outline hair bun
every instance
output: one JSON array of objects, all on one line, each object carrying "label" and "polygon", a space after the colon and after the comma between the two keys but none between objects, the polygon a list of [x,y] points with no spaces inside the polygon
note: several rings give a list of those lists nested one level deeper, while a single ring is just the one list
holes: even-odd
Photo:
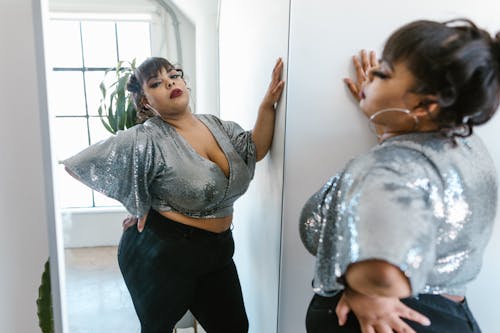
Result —
[{"label": "hair bun", "polygon": [[500,32],[498,32],[492,40],[492,49],[493,55],[500,67]]},{"label": "hair bun", "polygon": [[141,92],[141,86],[135,74],[132,74],[129,79],[127,83],[126,89],[130,92],[135,93],[137,93]]}]

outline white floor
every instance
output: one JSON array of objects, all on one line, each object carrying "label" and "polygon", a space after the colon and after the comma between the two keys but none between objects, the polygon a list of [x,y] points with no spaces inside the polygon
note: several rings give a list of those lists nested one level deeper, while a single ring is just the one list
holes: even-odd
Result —
[{"label": "white floor", "polygon": [[[80,248],[66,249],[65,254],[66,267],[67,305],[69,333],[140,333],[140,326],[129,295],[119,270],[116,255],[117,247],[96,247],[92,248]],[[177,329],[177,333],[194,333],[194,328]],[[198,326],[198,333],[205,333],[204,329]]]}]

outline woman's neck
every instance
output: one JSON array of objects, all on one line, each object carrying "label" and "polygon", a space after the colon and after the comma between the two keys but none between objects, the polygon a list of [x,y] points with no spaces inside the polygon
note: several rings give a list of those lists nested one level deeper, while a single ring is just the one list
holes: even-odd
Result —
[{"label": "woman's neck", "polygon": [[379,144],[389,138],[405,134],[417,133],[434,132],[438,131],[440,128],[437,123],[433,122],[421,122],[417,128],[411,131],[392,131],[389,129],[381,127],[376,127],[376,131]]},{"label": "woman's neck", "polygon": [[192,125],[196,123],[197,119],[196,118],[189,108],[188,108],[183,112],[175,114],[160,114],[160,117],[166,122],[173,127],[177,129],[181,129],[192,126]]}]

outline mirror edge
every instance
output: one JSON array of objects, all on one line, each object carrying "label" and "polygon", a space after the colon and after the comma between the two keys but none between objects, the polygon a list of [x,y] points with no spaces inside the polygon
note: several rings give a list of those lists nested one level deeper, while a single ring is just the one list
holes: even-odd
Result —
[{"label": "mirror edge", "polygon": [[64,302],[64,295],[60,292],[65,288],[64,277],[64,268],[59,263],[64,260],[62,245],[62,236],[61,232],[57,227],[57,217],[54,196],[54,189],[53,164],[50,140],[50,131],[48,107],[46,54],[44,42],[44,30],[47,26],[48,12],[48,0],[32,0],[35,46],[37,57],[36,62],[37,74],[37,82],[40,105],[39,108],[41,139],[42,143],[42,155],[44,168],[43,172],[45,180],[45,199],[48,240],[51,280],[51,287],[54,328],[54,332],[59,333],[67,332]]}]

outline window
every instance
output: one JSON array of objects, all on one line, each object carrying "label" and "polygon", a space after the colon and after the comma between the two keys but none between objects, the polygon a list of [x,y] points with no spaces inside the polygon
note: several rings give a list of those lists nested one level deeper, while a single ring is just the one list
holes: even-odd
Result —
[{"label": "window", "polygon": [[[151,55],[151,22],[144,18],[132,20],[128,14],[126,19],[113,18],[109,19],[101,18],[97,19],[82,17],[76,18],[69,16],[59,15],[50,20],[48,30],[46,34],[50,66],[52,70],[49,76],[49,106],[52,118],[52,143],[55,159],[59,161],[73,155],[88,146],[110,136],[103,126],[97,111],[100,104],[101,95],[98,84],[103,80],[106,69],[113,68],[121,60],[130,61],[135,58],[138,64]],[[58,187],[56,191],[60,208],[118,206],[116,201],[90,189],[74,179],[64,171],[64,167],[60,165],[56,171],[56,175]]]}]

